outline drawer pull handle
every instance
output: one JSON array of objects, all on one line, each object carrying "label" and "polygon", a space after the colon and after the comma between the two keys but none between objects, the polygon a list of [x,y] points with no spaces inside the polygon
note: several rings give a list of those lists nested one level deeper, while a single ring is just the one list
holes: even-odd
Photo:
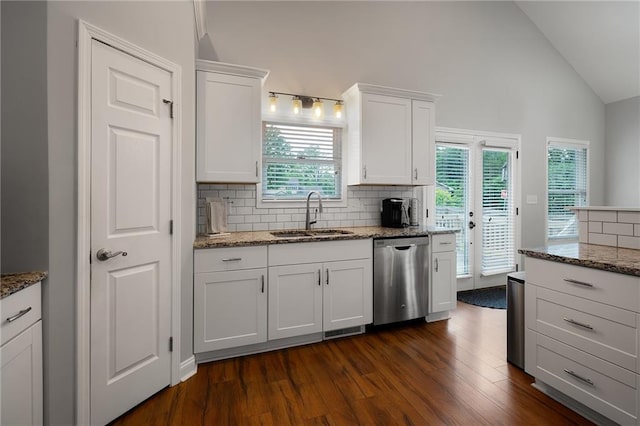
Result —
[{"label": "drawer pull handle", "polygon": [[10,323],[16,320],[25,315],[32,310],[32,307],[30,305],[29,307],[20,311],[16,314],[7,318],[6,317],[6,322]]},{"label": "drawer pull handle", "polygon": [[240,257],[236,257],[234,258],[225,258],[221,260],[224,262],[231,262],[236,261],[240,261],[243,259]]},{"label": "drawer pull handle", "polygon": [[593,328],[592,326],[587,324],[581,323],[570,318],[563,318],[564,320],[565,321],[574,325],[585,328],[586,329],[593,330]]},{"label": "drawer pull handle", "polygon": [[572,279],[564,279],[564,281],[573,284],[575,284],[587,287],[589,287],[593,288],[595,286],[592,284],[588,283]]},{"label": "drawer pull handle", "polygon": [[585,378],[570,370],[564,369],[564,372],[577,379],[591,386],[595,386],[593,381],[587,378]]}]

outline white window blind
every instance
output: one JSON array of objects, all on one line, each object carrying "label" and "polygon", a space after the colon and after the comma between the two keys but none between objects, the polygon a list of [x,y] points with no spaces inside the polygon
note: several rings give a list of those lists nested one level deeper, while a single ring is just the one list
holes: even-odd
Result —
[{"label": "white window blind", "polygon": [[561,144],[549,141],[547,157],[548,161],[548,182],[547,235],[549,239],[571,238],[576,239],[578,235],[578,225],[574,211],[566,210],[566,207],[577,206],[585,206],[587,202],[587,160],[588,154],[586,146]]},{"label": "white window blind", "polygon": [[482,275],[493,275],[508,272],[515,270],[515,211],[513,177],[513,151],[498,149],[484,148],[482,158],[482,186]]},{"label": "white window blind", "polygon": [[263,122],[262,200],[300,200],[305,198],[309,191],[317,191],[326,199],[341,199],[342,162],[341,157],[341,128],[331,127]]},{"label": "white window blind", "polygon": [[470,210],[469,165],[470,152],[467,147],[438,143],[436,147],[436,186],[435,190],[436,202],[436,226],[451,228],[460,230],[456,235],[457,263],[457,276],[470,275],[470,257],[468,240],[470,231],[467,222],[468,211]]}]

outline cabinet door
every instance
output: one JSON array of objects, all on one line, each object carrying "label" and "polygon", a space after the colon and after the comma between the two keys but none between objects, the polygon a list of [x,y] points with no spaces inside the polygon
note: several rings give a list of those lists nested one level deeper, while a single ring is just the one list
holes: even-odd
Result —
[{"label": "cabinet door", "polygon": [[432,102],[413,100],[412,103],[412,160],[413,164],[412,173],[412,183],[415,185],[430,185],[434,184],[435,154],[435,108]]},{"label": "cabinet door", "polygon": [[38,425],[43,423],[42,341],[41,320],[33,325],[0,348],[0,357],[1,361],[0,378],[1,382],[0,391],[1,397],[0,424],[7,425]]},{"label": "cabinet door", "polygon": [[325,263],[323,272],[324,302],[323,314],[324,331],[328,331],[372,323],[373,297],[372,259],[363,259],[361,260],[354,260]]},{"label": "cabinet door", "polygon": [[412,138],[411,125],[412,116],[411,109],[411,100],[387,96],[369,94],[363,93],[362,98],[362,159],[361,182],[367,184],[393,184],[410,185],[412,181],[411,138]]},{"label": "cabinet door", "polygon": [[261,84],[260,79],[197,71],[197,182],[225,182],[254,183],[259,182],[259,168],[261,148]]},{"label": "cabinet door", "polygon": [[267,338],[267,293],[266,268],[210,273],[194,274],[194,348],[196,353],[265,342]]},{"label": "cabinet door", "polygon": [[284,338],[320,332],[322,331],[322,264],[306,264],[269,267],[269,340]]},{"label": "cabinet door", "polygon": [[456,251],[450,251],[444,252],[433,253],[432,267],[431,270],[432,275],[431,298],[430,304],[432,313],[456,309]]}]

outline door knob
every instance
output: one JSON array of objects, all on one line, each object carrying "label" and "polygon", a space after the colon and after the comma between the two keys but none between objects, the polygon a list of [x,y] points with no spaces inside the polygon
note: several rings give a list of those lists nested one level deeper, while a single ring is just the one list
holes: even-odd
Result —
[{"label": "door knob", "polygon": [[110,251],[103,248],[97,251],[96,255],[97,259],[101,261],[105,261],[109,259],[120,255],[125,256],[129,253],[122,251],[118,251],[114,253]]},{"label": "door knob", "polygon": [[476,225],[473,221],[469,221],[469,227],[470,229],[474,229],[476,226]]}]

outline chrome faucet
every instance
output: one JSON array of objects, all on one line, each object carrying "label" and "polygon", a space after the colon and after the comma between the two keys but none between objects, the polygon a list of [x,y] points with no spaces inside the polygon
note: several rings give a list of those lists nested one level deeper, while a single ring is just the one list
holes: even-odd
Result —
[{"label": "chrome faucet", "polygon": [[[310,191],[307,196],[306,201],[306,213],[305,230],[311,230],[311,225],[317,223],[317,218],[318,210],[321,214],[323,212],[322,199],[321,194],[315,191]],[[317,194],[319,202],[319,207],[315,212],[313,221],[310,220],[310,199],[313,194]]]}]

